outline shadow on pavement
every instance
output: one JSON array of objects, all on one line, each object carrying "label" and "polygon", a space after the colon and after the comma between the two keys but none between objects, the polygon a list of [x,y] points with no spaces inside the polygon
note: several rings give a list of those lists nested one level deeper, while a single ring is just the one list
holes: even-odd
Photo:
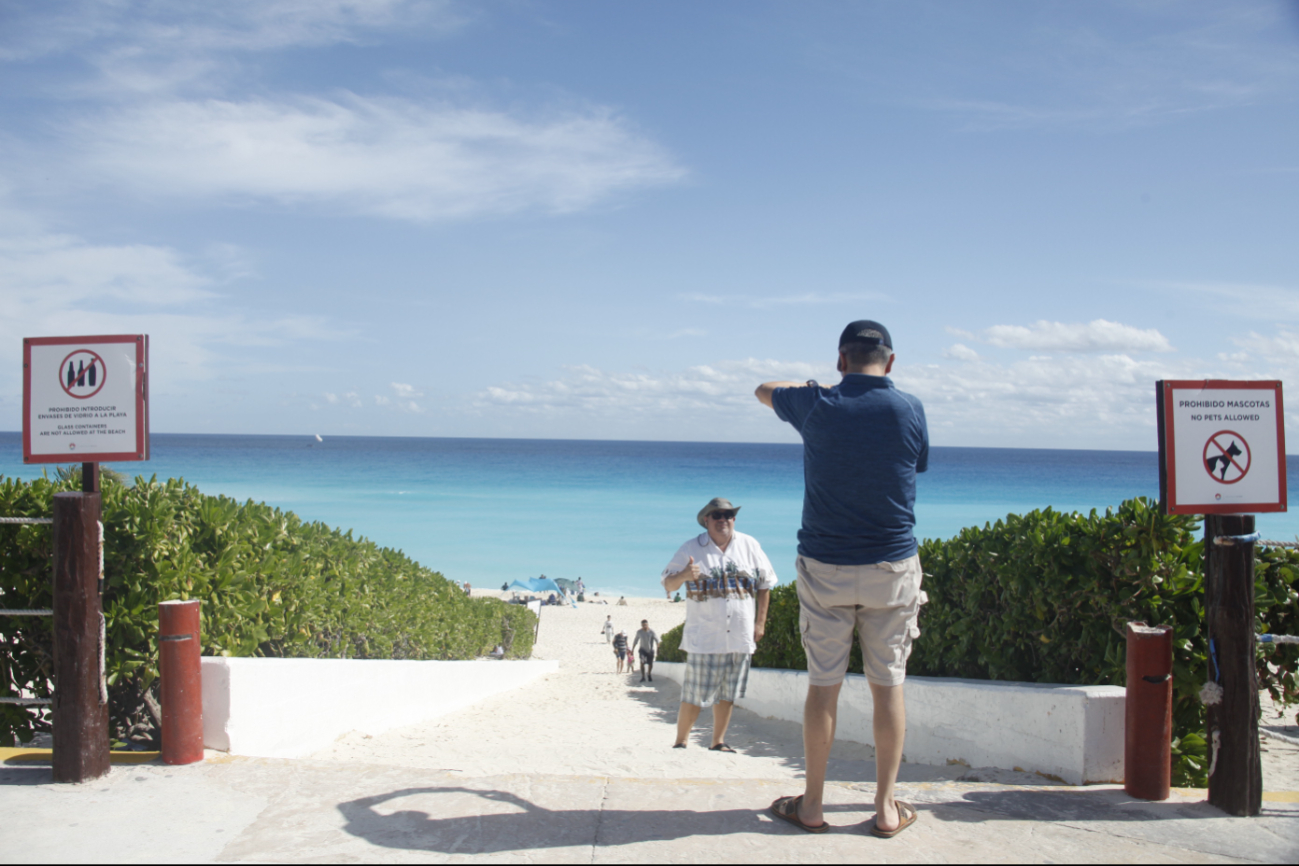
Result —
[{"label": "shadow on pavement", "polygon": [[[802,832],[766,817],[765,809],[685,810],[546,809],[514,794],[498,790],[478,790],[462,787],[428,787],[405,789],[339,804],[338,809],[347,821],[343,830],[376,846],[453,854],[487,854],[525,849],[547,849],[617,845],[754,832],[780,834]],[[395,799],[429,795],[470,795],[478,799],[482,811],[493,809],[481,799],[505,808],[495,814],[435,818],[425,811],[409,809],[383,814],[376,808]],[[860,806],[826,806],[827,813],[862,810]],[[841,832],[860,832],[856,825],[833,828]]]},{"label": "shadow on pavement", "polygon": [[0,786],[27,786],[53,784],[52,771],[48,765],[34,765],[30,766],[14,765],[2,765],[0,769]]}]

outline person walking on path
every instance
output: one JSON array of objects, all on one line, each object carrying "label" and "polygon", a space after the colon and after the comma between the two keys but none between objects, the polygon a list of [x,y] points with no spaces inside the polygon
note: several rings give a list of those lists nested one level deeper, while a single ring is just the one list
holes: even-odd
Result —
[{"label": "person walking on path", "polygon": [[607,643],[612,643],[615,632],[614,627],[611,621],[611,615],[609,615],[603,625],[601,630],[605,637]]},{"label": "person walking on path", "polygon": [[893,340],[884,325],[862,319],[847,326],[840,337],[837,368],[843,377],[839,385],[827,389],[814,382],[768,382],[758,387],[755,396],[800,433],[804,443],[805,494],[796,565],[802,639],[807,657],[809,686],[804,715],[805,790],[802,795],[777,799],[770,808],[775,816],[811,832],[824,832],[823,795],[826,770],[837,719],[837,702],[856,628],[874,704],[877,783],[872,835],[893,837],[916,821],[915,808],[893,797],[906,734],[903,684],[912,642],[919,634],[917,614],[926,597],[921,589],[922,573],[914,535],[916,474],[927,470],[928,440],[924,408],[917,398],[897,390],[887,376],[894,366]]},{"label": "person walking on path", "polygon": [[703,707],[713,706],[712,751],[735,752],[724,740],[736,699],[745,695],[751,655],[764,635],[771,590],[779,581],[765,553],[753,537],[734,530],[738,508],[725,498],[714,498],[697,513],[697,521],[706,531],[684,543],[664,569],[661,581],[668,594],[686,586],[687,604],[681,649],[688,653],[674,748],[685,748],[688,736]]},{"label": "person walking on path", "polygon": [[628,651],[628,642],[627,637],[624,631],[620,631],[613,639],[613,648],[617,661],[617,673],[624,673],[624,662],[629,673],[632,669]]},{"label": "person walking on path", "polygon": [[659,642],[657,634],[649,628],[648,620],[642,620],[641,627],[634,636],[632,649],[638,651],[641,671],[641,682],[646,682],[648,672],[648,681],[652,682],[652,671],[656,647]]}]

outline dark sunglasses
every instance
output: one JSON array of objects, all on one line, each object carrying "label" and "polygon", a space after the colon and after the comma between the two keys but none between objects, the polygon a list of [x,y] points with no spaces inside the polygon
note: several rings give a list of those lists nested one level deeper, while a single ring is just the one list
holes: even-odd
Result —
[{"label": "dark sunglasses", "polygon": [[735,511],[723,511],[719,510],[713,512],[709,515],[711,519],[728,520],[732,520],[736,518],[737,512]]}]

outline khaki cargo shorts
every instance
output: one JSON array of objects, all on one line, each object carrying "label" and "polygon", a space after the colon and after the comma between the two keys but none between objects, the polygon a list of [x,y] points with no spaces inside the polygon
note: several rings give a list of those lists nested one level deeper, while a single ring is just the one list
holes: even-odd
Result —
[{"label": "khaki cargo shorts", "polygon": [[832,565],[799,555],[796,562],[802,641],[807,657],[810,685],[831,686],[841,683],[846,672],[855,627],[859,633],[867,681],[884,687],[903,684],[913,639],[919,636],[918,611],[926,599],[921,587],[922,571],[918,554],[905,560],[867,565]]}]

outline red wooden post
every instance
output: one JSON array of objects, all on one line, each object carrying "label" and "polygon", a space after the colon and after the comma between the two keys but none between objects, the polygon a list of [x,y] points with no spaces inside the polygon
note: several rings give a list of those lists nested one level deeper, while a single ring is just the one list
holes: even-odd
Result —
[{"label": "red wooden post", "polygon": [[162,757],[166,764],[187,764],[203,760],[203,734],[200,641],[200,601],[163,601],[159,606],[159,641],[162,723]]},{"label": "red wooden post", "polygon": [[1149,627],[1143,622],[1128,622],[1126,632],[1125,763],[1124,775],[1125,791],[1131,796],[1148,800],[1164,800],[1169,797],[1171,782],[1172,697],[1172,628],[1168,626]]},{"label": "red wooden post", "polygon": [[108,726],[108,706],[101,688],[102,647],[101,642],[101,604],[98,590],[99,574],[99,521],[101,510],[100,494],[67,492],[54,495],[53,512],[54,570],[53,593],[54,659],[55,665],[53,711],[53,777],[55,782],[82,782],[98,778],[110,772],[110,746]]}]

